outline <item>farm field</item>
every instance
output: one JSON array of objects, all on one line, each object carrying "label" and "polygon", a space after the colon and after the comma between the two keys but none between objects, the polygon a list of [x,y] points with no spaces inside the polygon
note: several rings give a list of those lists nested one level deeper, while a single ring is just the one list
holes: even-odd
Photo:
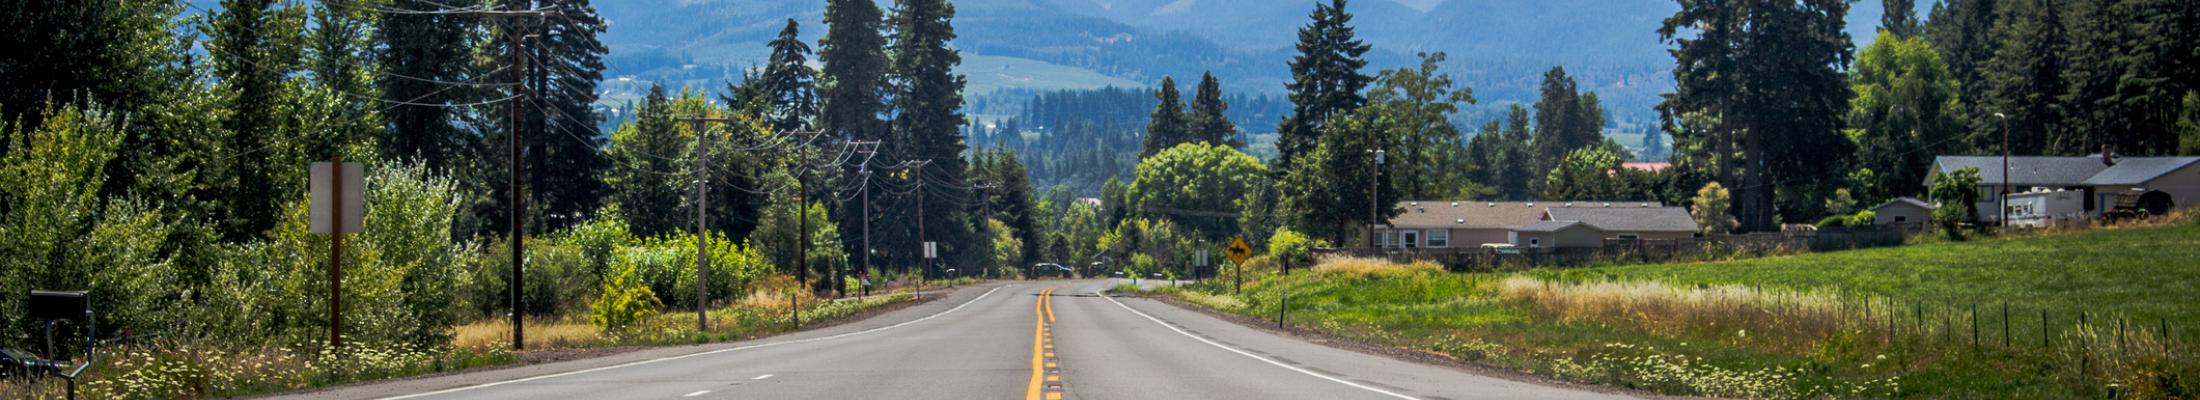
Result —
[{"label": "farm field", "polygon": [[1432,264],[1400,265],[1361,259],[1326,259],[1306,274],[1249,276],[1243,294],[1231,294],[1231,278],[1171,291],[1178,300],[1245,317],[1274,321],[1283,292],[1289,291],[1289,324],[1312,333],[1582,383],[1607,384],[1664,394],[1759,398],[2082,398],[2087,397],[2186,398],[2200,392],[2200,362],[2191,343],[2200,336],[2200,251],[2200,225],[2188,222],[2166,227],[2112,229],[1741,260],[1498,273],[1451,274]]}]

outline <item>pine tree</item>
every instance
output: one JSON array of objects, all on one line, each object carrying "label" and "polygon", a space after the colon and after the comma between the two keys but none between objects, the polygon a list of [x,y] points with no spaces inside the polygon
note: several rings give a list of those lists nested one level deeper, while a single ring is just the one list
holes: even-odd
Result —
[{"label": "pine tree", "polygon": [[636,113],[635,121],[620,126],[612,135],[611,157],[617,161],[605,173],[604,180],[609,187],[609,200],[618,207],[628,225],[627,230],[640,237],[650,237],[679,232],[692,221],[691,213],[683,212],[683,202],[693,177],[686,159],[679,156],[689,151],[689,141],[682,138],[673,117],[673,106],[662,85],[653,85]]},{"label": "pine tree", "polygon": [[[213,71],[228,104],[222,123],[228,139],[224,146],[235,151],[256,151],[257,159],[270,164],[295,164],[296,143],[285,121],[292,99],[287,88],[303,57],[305,15],[303,7],[277,7],[274,0],[227,0],[201,29],[211,38],[207,44]],[[234,242],[254,238],[274,227],[280,214],[281,194],[303,190],[303,177],[258,165],[239,165],[215,176],[219,194],[209,192],[205,199],[217,204],[209,209],[223,237]]]},{"label": "pine tree", "polygon": [[2020,0],[2009,5],[1995,27],[1995,36],[2000,39],[1994,56],[1985,67],[1984,76],[1987,80],[1986,103],[1979,108],[1983,115],[1972,120],[1973,145],[1982,149],[2000,149],[2003,145],[2003,133],[2006,126],[2008,150],[2013,154],[2028,155],[2043,154],[2047,149],[2049,134],[2061,126],[2058,97],[2064,93],[2062,74],[2064,63],[2061,57],[2065,47],[2060,16],[2061,2],[2057,0]]},{"label": "pine tree", "polygon": [[[514,24],[524,24],[529,62],[525,71],[527,100],[523,105],[525,120],[521,128],[525,151],[523,173],[531,222],[527,227],[545,232],[587,221],[602,204],[606,189],[600,177],[610,164],[602,152],[608,138],[600,135],[594,106],[608,48],[597,38],[608,26],[587,0],[514,0],[506,6],[521,9],[559,9],[558,17],[537,19],[511,19],[498,26],[499,38],[509,38]],[[509,128],[483,133],[482,149],[502,149],[507,144]],[[489,51],[508,58],[510,39],[483,41]],[[489,185],[493,198],[509,198],[504,185]],[[486,215],[505,216],[502,202],[495,202]],[[493,113],[500,120],[509,113],[509,102],[496,107],[505,111]],[[484,157],[483,164],[501,164],[504,157]]]},{"label": "pine tree", "polygon": [[1172,78],[1165,77],[1155,95],[1159,102],[1151,114],[1145,133],[1143,149],[1140,154],[1140,158],[1148,157],[1181,143],[1191,141],[1190,127],[1184,112],[1181,96]]},{"label": "pine tree", "polygon": [[[1822,204],[1818,196],[1833,189],[1826,183],[1840,178],[1837,172],[1852,146],[1840,132],[1850,93],[1839,70],[1851,57],[1850,41],[1843,29],[1848,3],[1844,0],[1747,0],[1724,3],[1687,3],[1659,29],[1663,39],[1674,44],[1676,89],[1658,107],[1668,131],[1676,135],[1676,143],[1691,143],[1684,157],[1720,161],[1713,163],[1688,163],[1734,186],[1735,211],[1745,231],[1776,231],[1775,212],[1797,221],[1817,213]],[[1682,118],[1690,114],[1716,116],[1717,125],[1700,129],[1679,129]],[[1776,206],[1776,197],[1785,201]]]},{"label": "pine tree", "polygon": [[[827,33],[819,42],[818,60],[823,63],[819,91],[822,102],[816,123],[829,137],[841,140],[881,140],[890,136],[881,117],[885,113],[886,71],[889,66],[884,52],[885,40],[881,33],[883,14],[874,1],[867,0],[827,0],[824,15]],[[877,214],[866,214],[865,198],[840,202],[835,214],[840,231],[855,235],[865,234],[861,227],[866,220],[878,220]],[[876,176],[866,177],[857,175],[867,159],[848,163],[843,173],[863,185],[876,186]],[[859,241],[851,241],[845,249],[859,258],[864,254]],[[870,195],[878,195],[879,190],[869,190]]]},{"label": "pine tree", "polygon": [[[471,51],[468,38],[479,19],[473,16],[445,13],[388,13],[379,18],[377,53],[374,58],[385,73],[380,75],[381,93],[388,98],[406,102],[390,105],[384,113],[388,127],[382,140],[382,156],[399,160],[419,159],[431,170],[464,170],[471,164],[477,155],[472,134],[454,125],[458,110],[445,104],[467,103],[473,92],[453,89],[441,83],[467,81]],[[470,1],[393,0],[387,5],[394,9],[429,10],[472,5]],[[493,83],[509,83],[509,77],[482,80]],[[509,71],[495,70],[508,77]]]},{"label": "pine tree", "polygon": [[2126,50],[2115,58],[2122,71],[2116,86],[2120,105],[2114,108],[2123,111],[2123,118],[2129,125],[2128,134],[2111,136],[2117,152],[2141,155],[2168,154],[2176,147],[2175,122],[2182,94],[2200,88],[2200,47],[2194,44],[2200,42],[2200,3],[2180,0],[2126,0],[2116,4],[2114,13],[2134,22],[2125,24]]},{"label": "pine tree", "polygon": [[1914,0],[1882,0],[1883,12],[1879,29],[1890,33],[1899,38],[1908,38],[1915,37],[1923,33],[1924,29],[1922,25],[1916,18]]},{"label": "pine tree", "polygon": [[1217,79],[1210,72],[1204,73],[1198,87],[1188,116],[1190,127],[1191,141],[1196,141],[1242,149],[1244,144],[1238,134],[1236,126],[1226,115],[1229,105],[1223,98]]},{"label": "pine tree", "polygon": [[1962,95],[1961,102],[1972,109],[1969,114],[1975,117],[1989,117],[1993,112],[1980,112],[1986,89],[1982,66],[1993,56],[1995,45],[1991,32],[1999,14],[1997,10],[2005,0],[1946,0],[1933,6],[1926,34],[1935,49],[1940,52],[1952,75],[1958,82]]},{"label": "pine tree", "polygon": [[1311,22],[1298,30],[1297,54],[1289,64],[1293,78],[1287,87],[1294,110],[1279,123],[1275,172],[1289,173],[1296,157],[1313,149],[1330,119],[1347,114],[1365,104],[1366,100],[1360,93],[1373,78],[1360,72],[1368,62],[1362,56],[1372,48],[1355,37],[1351,14],[1345,11],[1347,0],[1333,0],[1327,5],[1318,4],[1310,16]]},{"label": "pine tree", "polygon": [[[898,4],[889,23],[893,33],[890,50],[894,77],[891,122],[894,140],[883,147],[900,160],[929,160],[928,164],[903,178],[911,183],[924,182],[928,190],[949,190],[966,186],[967,164],[962,157],[966,147],[962,131],[965,119],[961,109],[966,78],[952,71],[962,61],[959,51],[947,45],[957,36],[951,22],[956,8],[945,0],[909,0]],[[896,215],[913,213],[913,206],[927,210],[922,235],[928,241],[939,242],[939,261],[959,262],[965,271],[985,253],[982,246],[972,247],[977,241],[964,240],[972,233],[963,198],[929,194],[920,205],[910,198],[908,207],[891,207]],[[916,264],[919,248],[917,226],[903,226],[904,231],[889,236],[890,258],[908,260],[904,265]],[[914,215],[892,219],[915,221]]]},{"label": "pine tree", "polygon": [[[1531,164],[1533,171],[1548,172],[1567,154],[1575,150],[1597,144],[1601,140],[1602,111],[1584,103],[1585,97],[1578,91],[1576,81],[1567,75],[1563,67],[1554,67],[1546,72],[1541,88],[1541,98],[1535,105],[1534,158]],[[1541,188],[1530,188],[1529,192],[1540,192]],[[1536,179],[1534,185],[1540,187],[1541,179]]]},{"label": "pine tree", "polygon": [[798,38],[798,23],[790,18],[774,40],[769,43],[772,52],[762,78],[762,93],[772,101],[766,118],[772,129],[778,132],[808,131],[818,113],[817,73],[807,65],[807,58],[811,48]]},{"label": "pine tree", "polygon": [[2187,92],[2183,99],[2177,127],[2180,143],[2177,154],[2184,156],[2200,156],[2200,92]]},{"label": "pine tree", "polygon": [[1396,181],[1405,197],[1411,199],[1437,200],[1456,197],[1476,191],[1475,182],[1465,176],[1463,147],[1459,130],[1450,120],[1460,105],[1475,103],[1471,88],[1455,87],[1451,76],[1438,68],[1447,56],[1439,52],[1419,54],[1420,62],[1417,66],[1382,71],[1368,94],[1369,104],[1358,111],[1372,118],[1380,134],[1392,137],[1397,145],[1384,172],[1398,175]]},{"label": "pine tree", "polygon": [[2064,118],[2063,123],[2049,133],[2047,153],[2068,155],[2085,154],[2100,151],[2102,145],[2117,146],[2121,151],[2132,152],[2145,150],[2126,146],[2134,141],[2119,138],[2136,138],[2131,122],[2124,113],[2117,87],[2122,70],[2116,60],[2117,55],[2127,51],[2127,39],[2122,37],[2124,17],[2112,13],[2111,5],[2116,0],[2069,0],[2069,13],[2064,20],[2068,43],[2057,57],[2065,61],[2059,76],[2064,91],[2055,94],[2056,114]]},{"label": "pine tree", "polygon": [[[0,14],[0,24],[10,31],[1,37],[0,70],[0,106],[0,119],[23,126],[39,126],[45,113],[38,111],[51,102],[55,106],[96,102],[116,111],[134,111],[158,101],[177,77],[163,71],[181,60],[185,54],[171,47],[176,41],[171,20],[180,12],[181,4],[164,2],[62,0],[23,0],[10,3],[8,12]],[[0,144],[0,153],[4,153],[6,144]]]}]

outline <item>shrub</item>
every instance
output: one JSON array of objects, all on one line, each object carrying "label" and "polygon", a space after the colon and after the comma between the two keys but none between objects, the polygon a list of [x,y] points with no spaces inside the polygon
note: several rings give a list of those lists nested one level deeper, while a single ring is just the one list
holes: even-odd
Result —
[{"label": "shrub", "polygon": [[648,257],[647,253],[631,253],[617,258],[612,269],[611,277],[604,282],[600,295],[591,306],[592,312],[591,322],[607,333],[618,333],[656,315],[661,304],[656,295],[643,280],[641,268],[636,256]]},{"label": "shrub", "polygon": [[1825,217],[1817,221],[1814,225],[1820,228],[1831,228],[1848,226],[1851,220],[1852,216],[1842,215],[1834,215]]},{"label": "shrub", "polygon": [[1962,240],[1961,223],[1977,212],[1976,205],[1981,195],[1978,188],[1979,180],[1979,169],[1975,167],[1967,167],[1952,173],[1936,173],[1930,191],[1933,198],[1941,204],[1933,213],[1934,222],[1953,240]]},{"label": "shrub", "polygon": [[1327,242],[1318,239],[1314,239],[1287,228],[1278,228],[1268,241],[1268,248],[1269,256],[1291,264],[1305,266],[1313,263],[1312,250],[1317,247],[1324,247],[1328,246]]}]

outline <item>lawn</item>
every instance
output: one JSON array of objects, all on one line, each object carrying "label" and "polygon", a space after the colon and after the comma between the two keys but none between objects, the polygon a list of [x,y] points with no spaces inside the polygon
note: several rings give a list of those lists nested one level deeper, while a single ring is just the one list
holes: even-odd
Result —
[{"label": "lawn", "polygon": [[1272,320],[1286,288],[1292,326],[1323,335],[1389,346],[1578,382],[1622,386],[1660,394],[1755,398],[2071,398],[2117,396],[2133,398],[2190,398],[2200,393],[2200,362],[2191,343],[2200,333],[2200,225],[2189,223],[2167,227],[2114,229],[1730,261],[1471,274],[1448,273],[1433,265],[1395,265],[1373,260],[1335,259],[1288,277],[1250,276],[1243,294],[1232,294],[1227,283],[1195,285],[1174,294],[1179,299],[1221,311]]}]

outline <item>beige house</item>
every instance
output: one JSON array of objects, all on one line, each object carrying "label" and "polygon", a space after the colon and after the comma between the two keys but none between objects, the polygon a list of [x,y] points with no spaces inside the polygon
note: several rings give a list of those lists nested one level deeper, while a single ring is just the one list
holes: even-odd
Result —
[{"label": "beige house", "polygon": [[1409,201],[1398,203],[1401,213],[1386,226],[1377,228],[1378,245],[1387,248],[1476,248],[1486,244],[1502,244],[1523,247],[1600,247],[1604,239],[1671,239],[1692,237],[1697,227],[1684,209],[1653,202],[1464,202]]},{"label": "beige house", "polygon": [[1875,215],[1874,225],[1909,224],[1926,223],[1931,221],[1933,211],[1935,207],[1924,201],[1910,197],[1900,197],[1871,208]]}]

